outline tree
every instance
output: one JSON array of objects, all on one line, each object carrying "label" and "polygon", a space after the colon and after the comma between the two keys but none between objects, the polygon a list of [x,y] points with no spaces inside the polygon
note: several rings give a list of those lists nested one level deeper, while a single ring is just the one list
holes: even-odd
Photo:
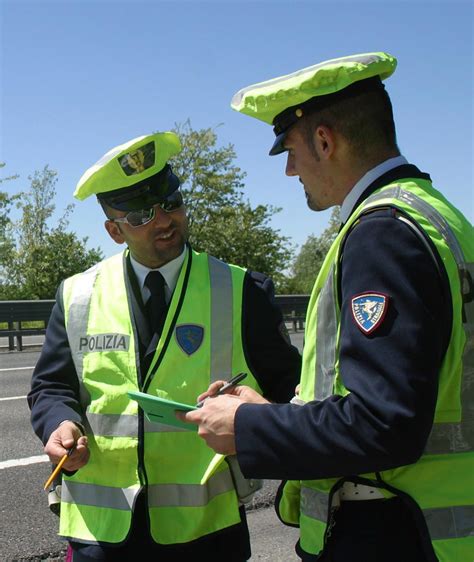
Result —
[{"label": "tree", "polygon": [[27,179],[31,181],[29,190],[18,194],[16,198],[16,205],[22,215],[13,225],[14,236],[11,249],[4,261],[2,274],[3,282],[0,288],[0,299],[53,299],[57,288],[63,279],[89,267],[104,258],[100,249],[86,250],[87,237],[81,240],[73,233],[67,232],[68,218],[75,205],[68,205],[54,228],[49,228],[49,222],[55,211],[54,199],[56,194],[55,185],[57,181],[57,173],[46,165],[42,171],[37,171]]},{"label": "tree", "polygon": [[259,205],[254,208],[243,198],[245,172],[234,164],[236,154],[232,144],[222,147],[217,147],[217,134],[212,128],[197,130],[192,130],[189,120],[182,124],[177,124],[174,130],[181,140],[182,150],[171,162],[174,171],[181,181],[189,218],[191,244],[196,250],[208,252],[222,260],[255,270],[272,276],[277,286],[285,279],[281,272],[288,267],[291,254],[291,248],[287,239],[269,225],[270,220],[280,209],[266,205]]},{"label": "tree", "polygon": [[[11,196],[6,192],[0,191],[0,272],[1,270],[1,264],[3,264],[12,250],[13,245],[12,232],[12,223],[10,217],[10,210],[17,196]],[[13,180],[18,178],[17,174],[3,178],[0,178],[0,184],[7,181]],[[0,162],[0,169],[5,168],[5,163]]]},{"label": "tree", "polygon": [[311,235],[307,238],[293,264],[292,269],[292,274],[288,283],[287,288],[290,292],[300,294],[307,294],[311,293],[312,288],[327,253],[337,235],[340,224],[340,207],[335,207],[332,212],[328,226],[319,237]]}]

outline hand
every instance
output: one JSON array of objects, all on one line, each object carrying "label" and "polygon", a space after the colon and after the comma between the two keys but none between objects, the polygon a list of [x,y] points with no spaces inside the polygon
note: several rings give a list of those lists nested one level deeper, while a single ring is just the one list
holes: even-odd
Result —
[{"label": "hand", "polygon": [[63,466],[64,470],[73,471],[77,470],[88,463],[90,454],[87,442],[87,437],[82,435],[82,433],[78,426],[72,422],[66,421],[59,426],[51,435],[44,448],[45,453],[49,456],[50,461],[54,464],[58,464],[61,459],[75,443],[77,445]]},{"label": "hand", "polygon": [[[243,385],[237,385],[228,389],[225,393],[227,395],[237,396],[243,399],[243,401],[251,403],[269,403],[262,396],[250,387]],[[217,393],[226,383],[226,381],[219,380],[212,383],[206,391],[198,396],[197,401],[199,402],[207,398],[214,397]]]},{"label": "hand", "polygon": [[218,453],[229,455],[236,453],[235,444],[234,422],[237,409],[244,403],[252,403],[265,404],[269,402],[251,388],[244,386],[238,386],[232,389],[232,395],[226,394],[215,397],[209,397],[201,408],[186,413],[182,412],[176,412],[177,418],[185,422],[199,424],[198,435],[206,441],[207,445]]},{"label": "hand", "polygon": [[207,445],[218,453],[228,455],[235,454],[235,446],[234,423],[235,413],[239,406],[244,402],[239,397],[225,394],[220,396],[207,399],[201,408],[188,412],[176,412],[176,417],[182,421],[199,424],[198,435],[206,441]]}]

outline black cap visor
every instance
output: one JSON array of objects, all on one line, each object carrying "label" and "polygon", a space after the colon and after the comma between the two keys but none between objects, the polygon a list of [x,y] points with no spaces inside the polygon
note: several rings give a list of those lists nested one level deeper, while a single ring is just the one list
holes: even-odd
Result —
[{"label": "black cap visor", "polygon": [[150,208],[163,201],[180,187],[180,182],[178,178],[172,171],[170,166],[166,165],[159,173],[154,175],[131,186],[126,187],[98,194],[97,196],[100,201],[115,209],[122,211],[135,211]]},{"label": "black cap visor", "polygon": [[280,154],[286,151],[286,149],[284,146],[284,142],[288,131],[286,131],[279,134],[278,134],[270,151],[269,150],[269,155],[271,156]]}]

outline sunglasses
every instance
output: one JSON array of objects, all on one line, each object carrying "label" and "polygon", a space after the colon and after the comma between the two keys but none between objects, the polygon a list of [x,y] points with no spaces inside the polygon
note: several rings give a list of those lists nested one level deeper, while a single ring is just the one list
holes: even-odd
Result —
[{"label": "sunglasses", "polygon": [[167,213],[169,213],[177,210],[183,206],[183,200],[182,193],[178,190],[169,195],[164,201],[160,202],[149,208],[135,211],[131,211],[124,216],[119,218],[109,219],[111,222],[118,223],[124,223],[134,228],[145,225],[152,221],[155,217],[156,212],[155,211],[156,207],[158,207]]}]

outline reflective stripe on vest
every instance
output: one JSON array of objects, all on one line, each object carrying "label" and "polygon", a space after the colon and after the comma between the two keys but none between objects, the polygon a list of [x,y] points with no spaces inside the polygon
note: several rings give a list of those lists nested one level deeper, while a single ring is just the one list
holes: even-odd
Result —
[{"label": "reflective stripe on vest", "polygon": [[[425,450],[425,454],[437,454],[474,451],[474,421],[470,420],[467,415],[474,405],[474,366],[471,362],[473,357],[472,348],[474,344],[474,302],[465,302],[467,321],[463,324],[466,340],[463,358],[463,371],[461,393],[463,420],[455,423],[438,422],[433,425]],[[317,311],[317,336],[318,348],[315,367],[316,371],[314,395],[316,400],[322,400],[332,393],[335,376],[335,364],[337,340],[337,330],[336,325],[337,311],[334,283],[334,263],[321,291]],[[373,195],[366,200],[362,212],[366,211],[369,206],[387,198],[400,200],[410,205],[426,218],[440,233],[451,251],[456,262],[461,280],[474,277],[474,264],[465,262],[462,250],[450,227],[442,215],[430,205],[415,195],[397,186]],[[464,295],[469,288],[462,284]]]},{"label": "reflective stripe on vest", "polygon": [[[136,431],[137,421],[135,415],[115,414],[96,414],[89,412],[87,416],[89,426],[93,434],[110,437],[136,437]],[[187,429],[154,422],[150,422],[146,417],[144,419],[145,431],[150,433],[169,432],[177,432],[188,431]]]},{"label": "reflective stripe on vest", "polygon": [[88,270],[81,274],[81,283],[74,284],[74,293],[68,313],[66,316],[66,324],[71,352],[71,354],[79,381],[80,395],[81,405],[86,407],[88,404],[87,394],[83,384],[83,354],[79,352],[79,338],[69,337],[69,334],[86,334],[90,310],[92,292],[99,270],[99,263]]},{"label": "reflective stripe on vest", "polygon": [[[430,534],[432,540],[442,540],[469,537],[474,527],[474,506],[470,505],[468,506],[461,506],[438,508],[424,509],[423,512]],[[328,507],[328,494],[308,487],[302,486],[301,491],[301,513],[308,517],[316,520],[325,524],[326,523]]]},{"label": "reflective stripe on vest", "polygon": [[232,357],[233,325],[232,308],[227,305],[232,302],[232,278],[229,266],[225,263],[211,256],[208,257],[210,278],[211,294],[211,324],[212,328],[211,351],[211,367],[210,380],[213,382],[217,380],[230,378],[232,375]]},{"label": "reflective stripe on vest", "polygon": [[337,320],[334,287],[334,263],[331,268],[324,286],[321,291],[317,307],[317,342],[322,342],[318,346],[318,350],[315,367],[316,371],[314,395],[316,400],[322,400],[332,393],[335,375],[336,352],[337,338]]},{"label": "reflective stripe on vest", "polygon": [[[198,507],[207,505],[215,496],[234,490],[232,479],[228,471],[224,471],[211,476],[205,485],[187,484],[159,484],[149,485],[148,494],[149,507]],[[132,510],[134,499],[139,489],[138,487],[130,488],[121,488],[74,482],[69,480],[64,480],[61,489],[61,500],[67,503],[75,503],[109,509]]]}]

